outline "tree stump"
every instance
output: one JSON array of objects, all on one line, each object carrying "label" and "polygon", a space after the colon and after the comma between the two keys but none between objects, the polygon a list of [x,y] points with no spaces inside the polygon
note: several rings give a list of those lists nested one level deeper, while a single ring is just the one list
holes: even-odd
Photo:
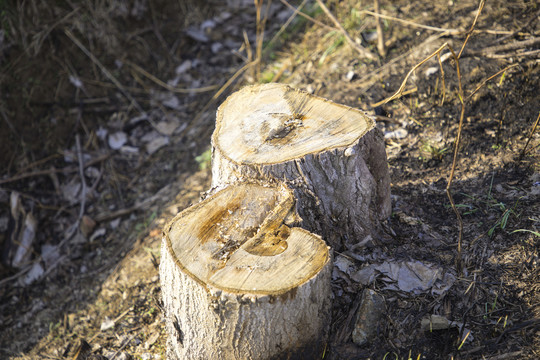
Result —
[{"label": "tree stump", "polygon": [[320,359],[324,349],[331,308],[331,257],[326,244],[320,237],[293,225],[299,221],[292,191],[283,186],[273,186],[254,183],[245,183],[231,186],[216,192],[200,203],[180,213],[165,227],[161,253],[160,275],[167,330],[169,334],[167,355],[169,359]]},{"label": "tree stump", "polygon": [[299,214],[303,220],[302,227],[320,235],[337,250],[353,249],[369,237],[376,235],[381,221],[389,216],[391,211],[390,194],[390,181],[383,138],[372,119],[360,111],[280,84],[267,84],[246,87],[230,96],[218,109],[216,128],[212,137],[212,164],[213,186],[220,188],[232,183],[253,179],[265,181],[283,181],[294,190]]}]

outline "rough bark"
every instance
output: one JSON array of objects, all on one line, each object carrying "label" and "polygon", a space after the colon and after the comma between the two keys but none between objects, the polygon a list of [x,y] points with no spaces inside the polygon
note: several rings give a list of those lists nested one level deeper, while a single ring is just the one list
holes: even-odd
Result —
[{"label": "rough bark", "polygon": [[372,119],[360,111],[280,84],[265,84],[246,87],[230,96],[218,109],[216,127],[212,139],[213,148],[212,161],[213,186],[219,188],[248,179],[259,179],[263,181],[282,181],[294,189],[299,213],[303,220],[302,227],[320,235],[337,250],[352,249],[378,233],[380,222],[390,215],[390,181],[383,138]]},{"label": "rough bark", "polygon": [[283,186],[273,186],[248,183],[230,186],[213,194],[202,202],[177,215],[164,229],[160,273],[167,330],[169,334],[167,355],[169,359],[283,359],[291,358],[308,359],[320,358],[324,349],[327,330],[330,320],[331,298],[330,284],[331,258],[327,246],[320,237],[293,225],[299,221],[292,192]]}]

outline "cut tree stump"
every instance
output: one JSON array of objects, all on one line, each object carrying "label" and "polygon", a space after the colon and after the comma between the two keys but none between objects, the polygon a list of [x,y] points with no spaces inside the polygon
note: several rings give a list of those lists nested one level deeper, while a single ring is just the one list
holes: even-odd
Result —
[{"label": "cut tree stump", "polygon": [[203,201],[180,213],[165,227],[161,253],[160,275],[167,330],[169,334],[167,356],[172,359],[320,359],[325,346],[331,311],[331,258],[328,247],[320,237],[293,225],[299,221],[292,191],[281,185],[263,185],[256,183],[244,183],[230,186],[214,193]]},{"label": "cut tree stump", "polygon": [[360,111],[281,84],[267,84],[246,87],[230,96],[218,109],[216,128],[212,137],[212,163],[213,187],[220,188],[250,179],[258,179],[262,181],[283,181],[294,190],[299,214],[303,220],[302,227],[320,235],[337,250],[353,249],[376,235],[380,228],[380,222],[388,217],[391,211],[390,194],[390,181],[383,138],[372,119]]}]

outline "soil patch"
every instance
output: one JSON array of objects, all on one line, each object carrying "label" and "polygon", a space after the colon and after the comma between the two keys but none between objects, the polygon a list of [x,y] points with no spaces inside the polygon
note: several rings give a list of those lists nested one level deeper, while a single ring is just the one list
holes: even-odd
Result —
[{"label": "soil patch", "polygon": [[[339,32],[296,16],[289,27],[283,27],[293,11],[276,1],[268,10],[265,52],[259,76],[256,64],[243,68],[256,54],[247,48],[256,44],[256,12],[251,2],[231,1],[220,3],[141,1],[135,2],[106,1],[99,5],[38,2],[2,4],[0,130],[0,244],[3,253],[0,271],[0,355],[11,359],[164,358],[166,337],[162,316],[158,272],[161,229],[167,220],[199,199],[210,186],[209,147],[216,106],[237,87],[255,81],[279,81],[350,106],[361,108],[377,118],[379,127],[385,135],[392,180],[393,213],[382,236],[356,251],[334,254],[344,267],[336,268],[333,284],[335,300],[331,336],[326,357],[332,359],[434,358],[473,359],[495,358],[536,359],[540,354],[539,274],[540,190],[539,134],[530,132],[539,114],[540,64],[538,60],[539,10],[534,2],[487,2],[459,62],[466,111],[451,193],[463,220],[462,273],[457,266],[458,222],[446,194],[461,110],[456,65],[446,49],[441,53],[443,76],[436,56],[417,69],[406,84],[404,97],[386,104],[373,106],[397,90],[410,69],[446,42],[458,53],[478,10],[477,2],[381,2],[386,55],[369,61],[360,57]],[[380,272],[364,283],[354,274],[384,264],[420,263],[455,279],[441,291],[404,292]],[[375,19],[372,2],[332,1],[326,4],[353,39],[377,54]],[[384,298],[385,310],[376,339],[361,347],[352,342],[351,333],[363,289],[372,288]],[[14,261],[29,215],[38,221],[36,235],[20,263]],[[427,332],[421,321],[437,315],[457,325]],[[329,26],[335,26],[313,1],[302,9]],[[421,25],[399,23],[394,17]]]}]

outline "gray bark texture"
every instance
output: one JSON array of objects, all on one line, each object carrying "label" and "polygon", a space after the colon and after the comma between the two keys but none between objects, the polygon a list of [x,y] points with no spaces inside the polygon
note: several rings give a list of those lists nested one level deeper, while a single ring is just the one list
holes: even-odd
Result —
[{"label": "gray bark texture", "polygon": [[193,359],[221,360],[266,359],[317,359],[324,352],[331,313],[331,279],[332,259],[327,246],[321,238],[301,228],[285,225],[286,218],[296,218],[292,193],[282,187],[279,191],[267,186],[242,184],[227,187],[179,214],[165,227],[161,251],[160,275],[163,304],[168,334],[167,358],[176,360]]},{"label": "gray bark texture", "polygon": [[[317,111],[317,105],[321,104],[322,111],[332,115],[333,111],[328,107],[336,107],[335,111],[340,115],[339,122],[350,116],[366,123],[366,131],[361,131],[344,145],[331,147],[319,146],[309,149],[303,155],[288,156],[288,147],[295,139],[285,145],[281,142],[273,142],[273,162],[247,159],[233,159],[227,146],[222,145],[228,141],[228,137],[238,136],[238,143],[252,141],[247,145],[257,152],[257,142],[251,139],[255,136],[237,135],[232,131],[242,132],[263,133],[270,127],[264,119],[265,113],[247,116],[237,121],[236,130],[226,130],[223,124],[231,121],[230,107],[232,103],[243,101],[245,97],[266,91],[265,86],[255,86],[246,88],[234,94],[218,109],[216,129],[212,138],[213,151],[212,158],[212,185],[219,188],[234,183],[252,179],[274,182],[284,182],[295,191],[298,212],[303,220],[302,227],[321,236],[336,250],[352,250],[369,237],[377,237],[381,222],[391,215],[390,189],[390,178],[387,163],[384,139],[372,120],[361,112],[287,87],[285,91],[293,91],[315,103],[307,113]],[[327,136],[329,142],[343,134],[335,132]],[[267,147],[269,141],[261,141],[260,147]],[[318,127],[325,128],[325,120],[314,119],[323,123]],[[269,84],[280,90],[284,85]],[[309,119],[303,122],[309,124]],[[346,136],[351,136],[349,131]]]}]

